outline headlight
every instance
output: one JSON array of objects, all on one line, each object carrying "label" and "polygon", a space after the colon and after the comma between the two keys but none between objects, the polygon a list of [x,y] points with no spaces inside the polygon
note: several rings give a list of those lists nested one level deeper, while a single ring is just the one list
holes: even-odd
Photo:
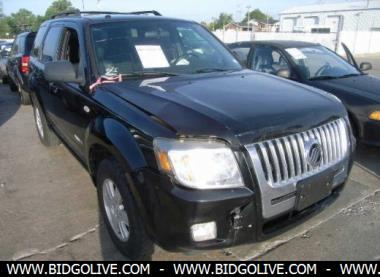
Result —
[{"label": "headlight", "polygon": [[369,119],[373,120],[380,121],[380,111],[376,111],[372,112],[369,116]]},{"label": "headlight", "polygon": [[154,144],[155,152],[158,164],[161,170],[171,175],[181,184],[188,187],[198,189],[211,189],[234,188],[244,186],[237,162],[233,153],[225,144],[216,142],[191,140],[179,140],[163,139],[159,138],[154,140]]}]

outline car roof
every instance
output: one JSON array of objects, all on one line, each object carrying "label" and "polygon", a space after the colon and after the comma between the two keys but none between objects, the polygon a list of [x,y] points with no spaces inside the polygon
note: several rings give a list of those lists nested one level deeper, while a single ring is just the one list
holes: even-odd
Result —
[{"label": "car roof", "polygon": [[33,35],[37,34],[35,33],[37,32],[28,31],[24,32],[17,34],[17,37],[21,37],[26,36]]},{"label": "car roof", "polygon": [[46,23],[50,23],[66,21],[85,23],[91,23],[89,24],[98,23],[104,23],[116,21],[145,21],[154,20],[154,21],[158,20],[163,21],[168,20],[172,20],[188,22],[195,22],[193,21],[175,18],[166,17],[162,16],[142,15],[130,14],[109,14],[105,13],[103,14],[98,14],[94,15],[90,14],[74,15],[59,17],[46,21]]},{"label": "car roof", "polygon": [[274,46],[280,48],[292,48],[307,47],[321,45],[317,43],[306,42],[302,41],[284,40],[261,40],[259,41],[248,41],[233,43],[229,44],[232,46],[236,46],[240,44],[246,44],[246,43],[254,45],[267,45]]}]

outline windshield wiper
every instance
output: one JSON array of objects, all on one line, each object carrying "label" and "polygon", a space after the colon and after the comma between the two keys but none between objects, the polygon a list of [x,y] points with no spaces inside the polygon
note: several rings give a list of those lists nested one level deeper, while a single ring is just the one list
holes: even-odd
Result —
[{"label": "windshield wiper", "polygon": [[352,74],[348,74],[337,77],[338,78],[345,78],[357,76],[360,76],[362,74],[354,73],[350,73]]},{"label": "windshield wiper", "polygon": [[219,72],[224,72],[229,71],[231,70],[220,68],[202,68],[197,70],[196,69],[195,73],[204,73]]},{"label": "windshield wiper", "polygon": [[122,78],[131,78],[136,77],[141,78],[148,77],[146,78],[153,77],[165,77],[178,76],[179,74],[168,72],[152,72],[136,71],[138,72],[133,72],[122,74]]},{"label": "windshield wiper", "polygon": [[326,80],[340,78],[336,76],[317,76],[315,77],[314,77],[308,79],[312,81],[315,80]]}]

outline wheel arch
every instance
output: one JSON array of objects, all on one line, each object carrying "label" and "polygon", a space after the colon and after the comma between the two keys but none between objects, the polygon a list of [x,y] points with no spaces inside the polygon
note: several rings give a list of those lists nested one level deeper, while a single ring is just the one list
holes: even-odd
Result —
[{"label": "wheel arch", "polygon": [[137,142],[126,125],[113,118],[97,118],[90,126],[87,131],[86,137],[87,153],[87,163],[90,174],[94,180],[98,163],[103,159],[109,157],[115,158],[123,167],[127,173],[132,174],[140,168],[146,167],[147,165],[145,158]]}]

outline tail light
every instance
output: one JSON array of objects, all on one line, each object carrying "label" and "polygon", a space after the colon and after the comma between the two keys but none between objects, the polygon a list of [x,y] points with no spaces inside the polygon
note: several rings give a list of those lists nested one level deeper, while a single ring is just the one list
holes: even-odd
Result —
[{"label": "tail light", "polygon": [[29,63],[30,57],[28,56],[22,56],[21,60],[21,64],[20,71],[23,73],[29,73]]}]

